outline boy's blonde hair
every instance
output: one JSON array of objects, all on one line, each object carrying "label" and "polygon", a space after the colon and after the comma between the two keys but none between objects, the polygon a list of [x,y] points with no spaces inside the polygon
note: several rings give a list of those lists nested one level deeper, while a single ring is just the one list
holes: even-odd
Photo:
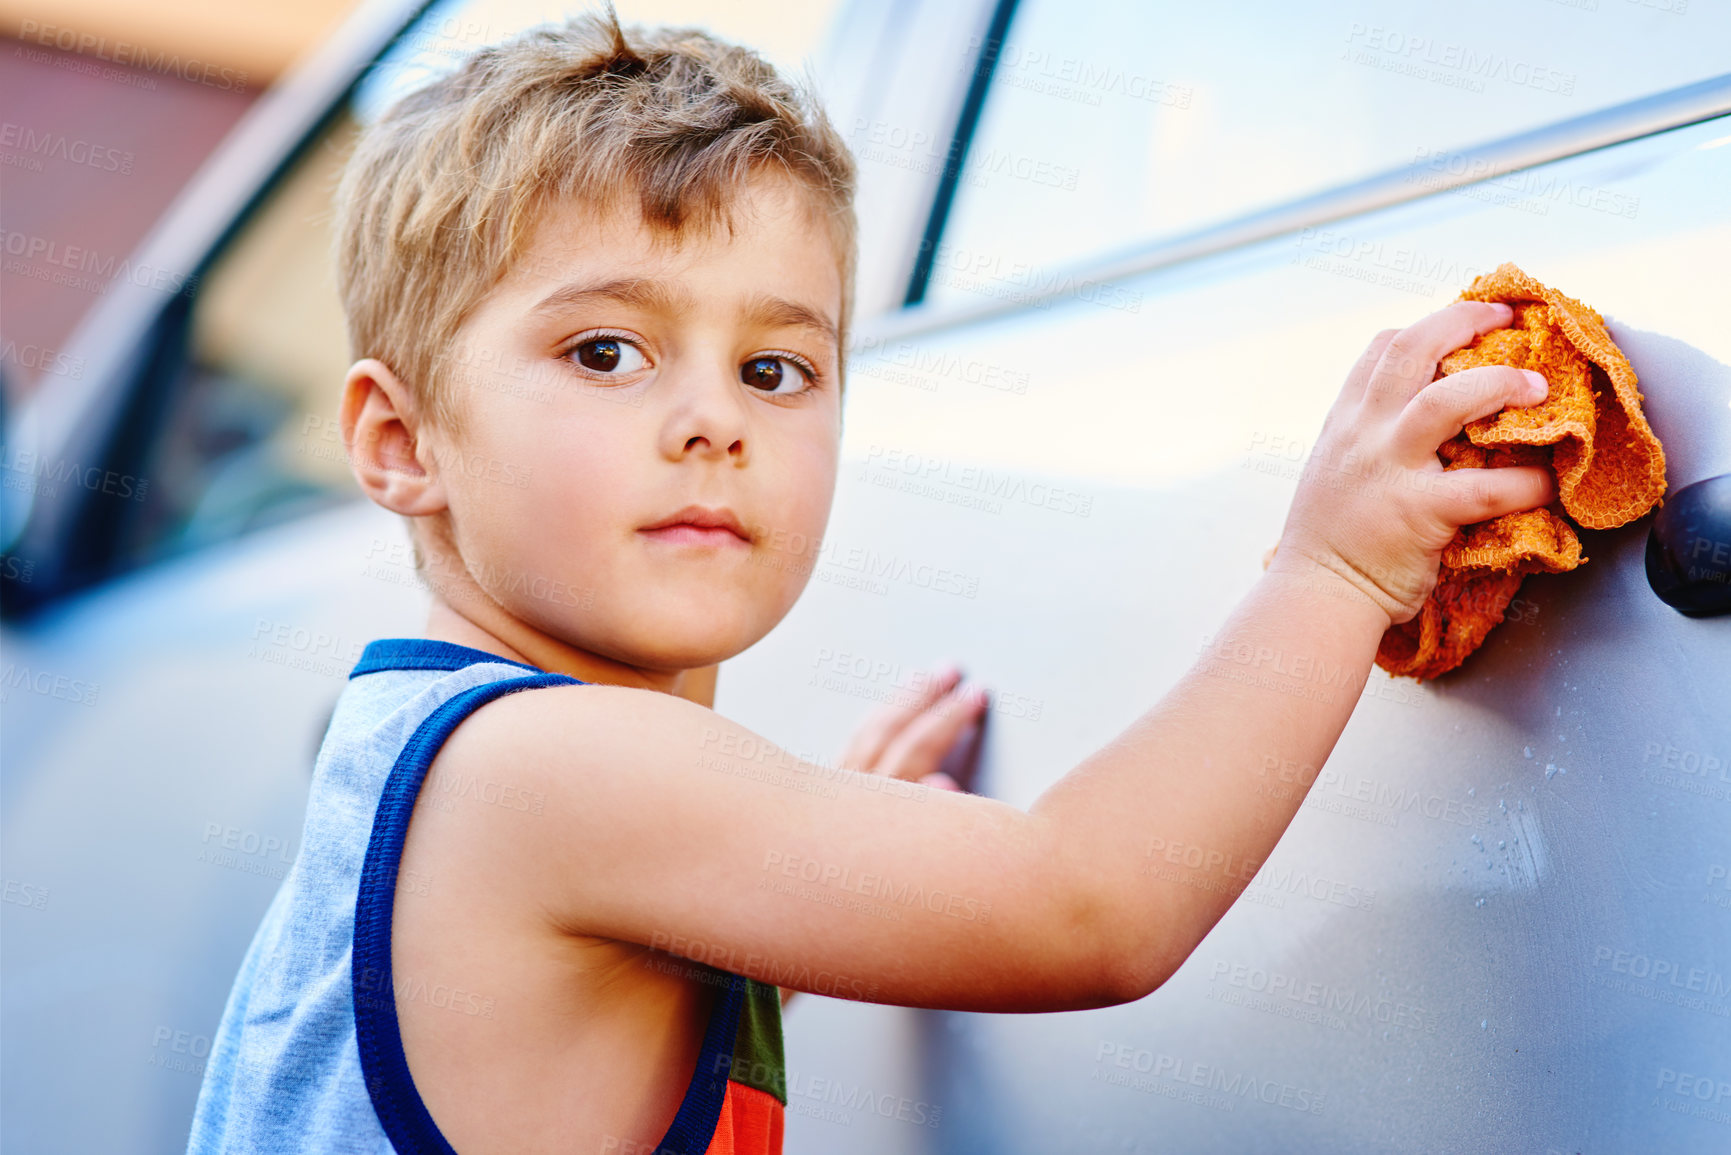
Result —
[{"label": "boy's blonde hair", "polygon": [[460,410],[447,374],[455,334],[466,316],[517,260],[542,210],[552,200],[575,196],[609,206],[634,192],[643,221],[668,236],[730,225],[729,204],[747,179],[764,170],[783,172],[808,189],[835,239],[843,286],[841,328],[845,345],[856,255],[853,158],[810,92],[786,80],[755,53],[691,28],[622,29],[610,6],[605,13],[534,28],[505,43],[479,49],[454,72],[404,96],[361,134],[338,189],[337,272],[354,358],[378,357],[403,380],[427,419],[452,432],[460,427]]}]

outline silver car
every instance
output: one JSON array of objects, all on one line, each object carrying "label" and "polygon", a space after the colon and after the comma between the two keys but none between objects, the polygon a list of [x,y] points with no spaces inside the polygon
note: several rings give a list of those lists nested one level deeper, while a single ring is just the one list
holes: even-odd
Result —
[{"label": "silver car", "polygon": [[[831,757],[864,714],[952,655],[995,693],[971,757],[979,790],[1022,807],[1162,696],[1256,579],[1342,375],[1373,334],[1433,311],[1504,260],[1598,308],[1634,365],[1670,471],[1665,507],[1621,529],[1583,532],[1587,565],[1526,580],[1506,619],[1458,670],[1423,684],[1377,672],[1326,766],[1267,766],[1269,789],[1309,791],[1298,817],[1242,898],[1165,987],[1137,1004],[1027,1017],[940,1013],[800,996],[788,1010],[789,1152],[1727,1152],[1731,1133],[1731,495],[1731,11],[1696,0],[1524,0],[1519,4],[1140,4],[1068,0],[849,0],[813,70],[859,158],[863,256],[837,504],[805,596],[775,632],[721,669],[716,708],[800,755]],[[378,0],[251,110],[144,245],[68,347],[87,367],[8,416],[2,602],[3,1147],[28,1152],[182,1151],[211,1038],[244,948],[296,852],[313,754],[348,671],[369,639],[418,634],[428,601],[399,521],[358,496],[334,418],[347,352],[328,254],[329,194],[353,134],[396,90],[523,23],[505,2],[427,6]]]}]

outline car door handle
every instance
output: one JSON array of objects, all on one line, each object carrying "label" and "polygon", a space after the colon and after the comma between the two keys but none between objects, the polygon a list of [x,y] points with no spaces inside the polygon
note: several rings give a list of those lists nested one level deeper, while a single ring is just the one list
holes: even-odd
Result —
[{"label": "car door handle", "polygon": [[1661,507],[1650,529],[1645,558],[1646,577],[1658,598],[1688,616],[1714,616],[1731,612],[1731,472],[1690,484],[1674,493]]}]

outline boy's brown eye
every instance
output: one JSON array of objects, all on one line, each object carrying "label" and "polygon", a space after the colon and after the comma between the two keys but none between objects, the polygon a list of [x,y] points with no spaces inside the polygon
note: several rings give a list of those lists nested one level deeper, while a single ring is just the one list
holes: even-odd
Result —
[{"label": "boy's brown eye", "polygon": [[621,359],[621,344],[617,339],[603,338],[582,343],[577,348],[578,362],[586,368],[600,372],[612,372],[618,365]]},{"label": "boy's brown eye", "polygon": [[575,354],[576,362],[592,374],[626,377],[650,366],[643,352],[634,342],[621,337],[600,336],[575,344],[564,356],[568,358]]},{"label": "boy's brown eye", "polygon": [[[815,387],[817,381],[815,371],[802,361],[784,354],[753,357],[741,365],[741,381],[766,391],[791,396]],[[791,384],[793,388],[781,389],[782,384]]]},{"label": "boy's brown eye", "polygon": [[769,390],[778,388],[784,377],[782,358],[772,357],[761,357],[746,361],[742,367],[742,382]]}]

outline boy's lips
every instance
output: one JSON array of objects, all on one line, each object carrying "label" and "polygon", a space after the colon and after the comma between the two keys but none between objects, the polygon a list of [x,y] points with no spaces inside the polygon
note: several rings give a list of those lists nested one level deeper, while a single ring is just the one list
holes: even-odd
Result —
[{"label": "boy's lips", "polygon": [[690,505],[652,524],[642,527],[639,531],[652,538],[665,541],[694,544],[715,545],[750,544],[751,538],[737,517],[726,507],[708,507]]}]

